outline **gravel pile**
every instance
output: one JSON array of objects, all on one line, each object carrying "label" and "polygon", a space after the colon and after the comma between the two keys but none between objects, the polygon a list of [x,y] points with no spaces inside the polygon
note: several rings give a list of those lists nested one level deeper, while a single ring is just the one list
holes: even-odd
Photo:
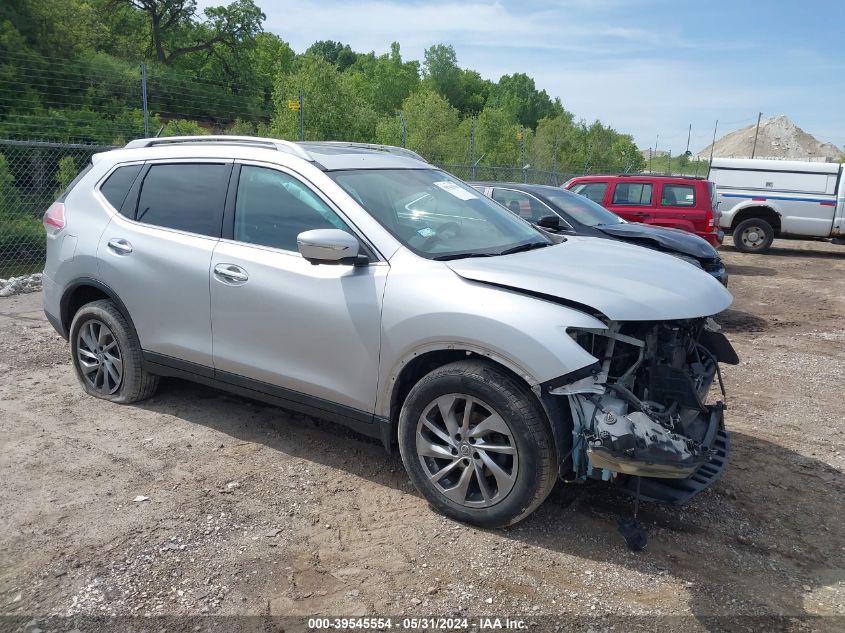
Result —
[{"label": "gravel pile", "polygon": [[34,292],[40,290],[42,286],[42,273],[32,273],[34,274],[18,276],[5,279],[0,279],[0,297],[6,297],[26,293]]}]

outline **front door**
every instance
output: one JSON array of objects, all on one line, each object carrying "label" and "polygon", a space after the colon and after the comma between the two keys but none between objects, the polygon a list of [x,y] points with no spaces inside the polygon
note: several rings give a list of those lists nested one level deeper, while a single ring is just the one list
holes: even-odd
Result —
[{"label": "front door", "polygon": [[[233,217],[230,239],[221,240],[212,255],[210,279],[215,375],[220,380],[263,389],[287,399],[333,412],[342,411],[353,417],[372,418],[377,389],[382,297],[389,266],[382,261],[359,267],[340,265],[312,265],[297,252],[297,234],[311,229],[336,228],[357,234],[321,196],[294,175],[278,168],[243,164],[240,169],[235,202],[230,206]],[[253,380],[276,388],[250,384]]]}]

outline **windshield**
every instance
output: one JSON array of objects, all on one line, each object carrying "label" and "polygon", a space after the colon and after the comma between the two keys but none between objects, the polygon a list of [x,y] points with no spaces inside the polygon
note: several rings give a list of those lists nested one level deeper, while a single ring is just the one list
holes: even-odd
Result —
[{"label": "windshield", "polygon": [[553,243],[549,238],[526,222],[450,175],[435,169],[388,169],[380,170],[364,169],[329,172],[329,176],[351,196],[404,245],[417,254],[430,259],[453,259],[472,256],[492,256],[547,246]]},{"label": "windshield", "polygon": [[563,190],[559,192],[543,192],[544,197],[574,219],[582,224],[592,227],[607,225],[612,225],[624,223],[623,219],[590,199],[579,194]]}]

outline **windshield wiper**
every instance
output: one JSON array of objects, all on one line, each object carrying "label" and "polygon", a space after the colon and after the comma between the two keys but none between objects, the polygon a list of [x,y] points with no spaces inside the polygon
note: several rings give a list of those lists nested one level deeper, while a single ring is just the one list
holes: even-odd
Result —
[{"label": "windshield wiper", "polygon": [[435,261],[447,261],[451,260],[467,258],[490,257],[497,256],[499,253],[454,253],[435,257],[431,258]]},{"label": "windshield wiper", "polygon": [[532,250],[539,248],[542,248],[553,245],[551,243],[543,242],[534,242],[526,244],[518,245],[500,252],[499,255],[506,255],[521,252]]}]

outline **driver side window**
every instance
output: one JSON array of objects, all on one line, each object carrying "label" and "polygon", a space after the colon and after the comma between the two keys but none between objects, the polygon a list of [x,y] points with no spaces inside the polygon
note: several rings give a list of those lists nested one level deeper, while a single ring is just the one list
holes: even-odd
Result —
[{"label": "driver side window", "polygon": [[297,236],[302,232],[314,229],[339,229],[351,232],[343,220],[310,189],[297,179],[283,172],[268,168],[243,165],[240,173],[235,206],[234,229],[234,239],[241,242],[271,247],[291,251],[298,251]]}]

